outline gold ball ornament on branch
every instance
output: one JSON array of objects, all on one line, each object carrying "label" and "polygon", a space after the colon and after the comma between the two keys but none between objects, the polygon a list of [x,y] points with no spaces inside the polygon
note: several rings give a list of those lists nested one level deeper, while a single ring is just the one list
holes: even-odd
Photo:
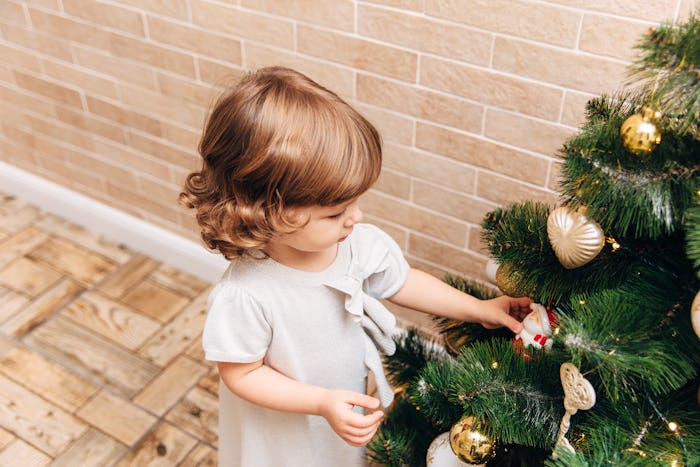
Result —
[{"label": "gold ball ornament on branch", "polygon": [[549,215],[547,223],[547,232],[552,247],[560,263],[567,269],[573,269],[586,264],[598,255],[605,243],[605,235],[599,224],[586,216],[586,207],[581,207],[575,211],[566,206],[562,206],[553,210]]},{"label": "gold ball ornament on branch", "polygon": [[495,443],[483,433],[482,423],[476,421],[474,416],[469,415],[463,417],[451,427],[449,439],[453,451],[460,460],[469,464],[484,464],[495,457]]},{"label": "gold ball ornament on branch", "polygon": [[656,122],[662,114],[645,105],[639,113],[635,113],[626,119],[621,126],[620,130],[620,134],[624,146],[629,152],[638,156],[644,156],[650,154],[656,147],[661,142],[662,134]]},{"label": "gold ball ornament on branch", "polygon": [[522,274],[516,270],[511,263],[504,263],[497,267],[495,275],[495,282],[499,289],[505,294],[512,297],[521,297],[527,295],[522,289],[520,282],[522,278]]}]

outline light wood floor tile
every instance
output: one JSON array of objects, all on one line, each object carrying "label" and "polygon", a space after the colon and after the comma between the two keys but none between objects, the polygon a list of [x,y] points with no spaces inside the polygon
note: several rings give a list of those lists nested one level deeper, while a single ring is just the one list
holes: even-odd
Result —
[{"label": "light wood floor tile", "polygon": [[190,302],[188,298],[159,285],[153,282],[147,280],[139,283],[122,298],[123,301],[132,307],[160,322],[165,323],[169,321],[179,313]]},{"label": "light wood floor tile", "polygon": [[5,448],[0,454],[0,465],[4,466],[41,467],[48,465],[51,461],[50,457],[21,439],[15,439],[12,443]]},{"label": "light wood floor tile", "polygon": [[5,239],[0,244],[0,269],[12,261],[32,252],[42,244],[50,237],[45,233],[33,227],[30,227]]},{"label": "light wood floor tile", "polygon": [[113,465],[118,460],[128,451],[128,447],[109,436],[94,428],[91,428],[78,440],[74,443],[51,463],[51,467],[73,467],[77,466],[86,467],[97,467]]},{"label": "light wood floor tile", "polygon": [[204,349],[203,351],[201,340],[201,334],[195,339],[193,339],[189,347],[185,353],[189,356],[196,360],[200,361],[201,360],[205,360]]},{"label": "light wood floor tile", "polygon": [[62,361],[70,369],[108,387],[117,394],[129,398],[135,394],[159,372],[159,368],[153,364],[113,342],[96,334],[67,318],[59,316],[37,329],[25,339],[26,343],[47,352],[54,358]]},{"label": "light wood floor tile", "polygon": [[68,413],[18,384],[1,375],[0,376],[0,386],[3,390],[0,394],[0,424],[42,451],[53,456],[60,452],[72,442],[79,438],[87,428],[87,425]]},{"label": "light wood floor tile", "polygon": [[130,350],[134,350],[138,348],[153,334],[160,329],[160,325],[155,320],[131,310],[129,307],[95,292],[87,291],[67,306],[63,314],[84,326],[120,344]]},{"label": "light wood floor tile", "polygon": [[174,359],[176,355],[186,351],[193,342],[200,338],[206,316],[206,302],[207,294],[203,293],[197,297],[178,315],[159,332],[146,343],[139,353],[155,362],[156,364],[164,366]]},{"label": "light wood floor tile", "polygon": [[7,446],[14,440],[17,438],[13,435],[13,434],[8,431],[4,429],[0,428],[0,450],[5,448]]},{"label": "light wood floor tile", "polygon": [[76,413],[84,420],[89,422],[110,436],[127,445],[136,443],[156,420],[154,416],[126,400],[102,391]]},{"label": "light wood floor tile", "polygon": [[60,282],[40,296],[33,300],[28,305],[13,316],[0,326],[0,330],[7,334],[16,338],[21,338],[45,322],[66,304],[73,300],[83,289],[70,279],[63,278]]},{"label": "light wood floor tile", "polygon": [[52,237],[26,256],[53,267],[73,278],[82,285],[90,286],[99,282],[110,272],[115,269],[115,265],[99,254],[88,252],[72,242],[56,237]]},{"label": "light wood floor tile", "polygon": [[99,388],[94,384],[73,374],[61,366],[23,347],[14,347],[0,362],[0,372],[26,387],[30,388],[42,397],[69,412],[73,412],[84,404],[98,392]]},{"label": "light wood floor tile", "polygon": [[179,429],[167,423],[160,423],[157,427],[148,433],[141,441],[117,466],[121,467],[161,465],[165,466],[174,465],[180,465],[180,463],[194,447],[197,443],[196,439]]},{"label": "light wood floor tile", "polygon": [[151,258],[140,254],[136,254],[127,262],[116,270],[111,273],[107,278],[97,285],[97,289],[112,298],[119,298],[123,296],[135,286],[144,280],[152,271],[158,267],[159,263]]},{"label": "light wood floor tile", "polygon": [[114,242],[107,241],[84,228],[48,214],[22,200],[0,193],[0,467],[46,466],[59,467],[149,466],[214,467],[217,463],[218,375],[214,363],[205,361],[201,346],[201,336],[210,284]]},{"label": "light wood floor tile", "polygon": [[108,259],[117,264],[122,264],[130,260],[134,254],[124,245],[114,242],[105,240],[101,237],[97,236],[85,229],[53,215],[45,215],[34,224],[43,231],[72,242],[79,245]]},{"label": "light wood floor tile", "polygon": [[31,297],[36,296],[58,281],[61,277],[60,273],[32,260],[22,257],[11,263],[0,271],[0,284]]},{"label": "light wood floor tile", "polygon": [[189,388],[197,384],[198,380],[205,374],[209,372],[208,367],[189,358],[190,357],[180,356],[169,365],[134,398],[134,402],[156,414],[162,415],[176,403],[179,399],[183,397]]},{"label": "light wood floor tile", "polygon": [[207,391],[199,387],[195,387],[187,394],[185,398],[168,413],[165,418],[169,421],[182,427],[188,432],[203,440],[208,442],[213,445],[217,445],[218,413],[218,398]]},{"label": "light wood floor tile", "polygon": [[199,381],[198,385],[212,394],[218,397],[219,385],[219,376],[217,368],[213,367],[210,372]]},{"label": "light wood floor tile", "polygon": [[[14,341],[1,334],[0,335],[0,359],[4,358],[5,356],[9,354],[16,345]],[[0,429],[1,431],[1,426]]]},{"label": "light wood floor tile", "polygon": [[26,307],[29,302],[29,298],[16,292],[6,289],[0,288],[0,323],[4,322]]},{"label": "light wood floor tile", "polygon": [[189,274],[166,265],[161,265],[154,272],[151,277],[155,282],[188,297],[192,298],[206,289],[211,285]]},{"label": "light wood floor tile", "polygon": [[200,442],[195,448],[190,451],[189,455],[185,458],[181,464],[182,466],[203,467],[216,467],[218,464],[218,459],[217,452],[209,446]]},{"label": "light wood floor tile", "polygon": [[34,222],[40,215],[40,210],[35,207],[19,201],[15,204],[5,205],[0,206],[0,225],[6,232],[16,232],[26,228]]}]

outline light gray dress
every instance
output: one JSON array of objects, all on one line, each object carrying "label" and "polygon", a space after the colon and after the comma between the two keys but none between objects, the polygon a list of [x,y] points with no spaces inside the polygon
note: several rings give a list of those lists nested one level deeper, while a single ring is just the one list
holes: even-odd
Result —
[{"label": "light gray dress", "polygon": [[[387,407],[394,396],[382,372],[380,352],[391,354],[395,350],[391,336],[396,319],[377,299],[393,296],[405,283],[409,267],[398,246],[386,233],[369,224],[358,224],[345,242],[341,243],[335,262],[322,272],[305,272],[287,267],[271,259],[244,259],[233,261],[209,297],[208,312],[203,335],[203,346],[207,360],[246,363],[262,359],[266,365],[297,381],[322,387],[366,392],[368,368],[374,373],[380,400]],[[337,436],[322,417],[288,413],[266,409],[239,399],[221,383],[219,421],[219,464],[224,467],[339,467],[364,465],[364,450],[350,446]]]}]

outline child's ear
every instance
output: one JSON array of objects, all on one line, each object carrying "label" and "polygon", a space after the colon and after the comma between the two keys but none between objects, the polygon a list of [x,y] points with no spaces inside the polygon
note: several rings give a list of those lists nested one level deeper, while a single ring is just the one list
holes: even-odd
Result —
[{"label": "child's ear", "polygon": [[297,227],[301,227],[305,225],[310,219],[310,212],[308,208],[295,206],[296,207],[288,207],[284,209],[283,213],[284,221],[289,225]]}]

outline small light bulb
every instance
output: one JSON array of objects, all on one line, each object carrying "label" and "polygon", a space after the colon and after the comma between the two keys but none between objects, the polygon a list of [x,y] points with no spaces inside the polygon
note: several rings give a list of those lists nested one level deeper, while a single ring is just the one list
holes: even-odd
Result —
[{"label": "small light bulb", "polygon": [[620,244],[615,238],[611,237],[607,237],[606,240],[606,242],[610,244],[613,252],[614,252],[621,248],[621,246]]},{"label": "small light bulb", "polygon": [[492,369],[496,369],[500,366],[499,365],[498,361],[495,361],[495,360],[491,362],[491,367]]},{"label": "small light bulb", "polygon": [[672,421],[668,423],[668,429],[673,432],[676,432],[679,428],[678,424],[675,422]]}]

